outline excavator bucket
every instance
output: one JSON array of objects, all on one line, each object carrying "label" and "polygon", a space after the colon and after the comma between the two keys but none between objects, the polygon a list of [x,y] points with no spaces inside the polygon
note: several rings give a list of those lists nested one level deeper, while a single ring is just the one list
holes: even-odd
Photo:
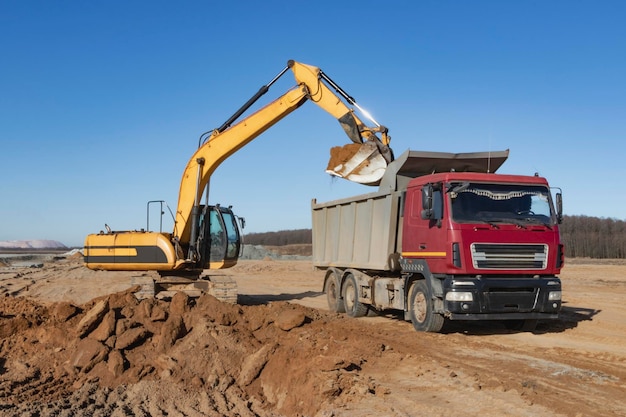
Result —
[{"label": "excavator bucket", "polygon": [[331,156],[326,171],[329,174],[343,178],[353,182],[368,185],[378,185],[384,174],[388,165],[390,158],[383,155],[375,142],[367,141],[361,144],[353,143],[331,148],[330,152]]}]

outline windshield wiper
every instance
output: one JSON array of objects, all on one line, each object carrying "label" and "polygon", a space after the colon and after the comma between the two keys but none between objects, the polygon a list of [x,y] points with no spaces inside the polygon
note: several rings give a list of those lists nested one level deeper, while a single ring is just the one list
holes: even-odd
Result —
[{"label": "windshield wiper", "polygon": [[524,228],[526,228],[526,224],[522,221],[517,219],[507,218],[501,218],[489,219],[482,217],[478,219],[496,228],[499,228],[498,224],[509,223]]},{"label": "windshield wiper", "polygon": [[470,182],[465,182],[461,183],[454,183],[449,185],[449,187],[446,192],[449,193],[458,193],[465,190],[470,186]]},{"label": "windshield wiper", "polygon": [[552,227],[550,223],[546,221],[544,221],[538,218],[534,217],[526,217],[522,219],[520,219],[528,223],[539,224],[540,224],[546,227],[551,230],[552,230]]}]

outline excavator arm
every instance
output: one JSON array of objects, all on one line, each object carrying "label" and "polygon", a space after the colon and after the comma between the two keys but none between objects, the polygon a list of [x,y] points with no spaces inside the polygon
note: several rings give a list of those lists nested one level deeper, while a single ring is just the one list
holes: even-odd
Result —
[{"label": "excavator arm", "polygon": [[[384,174],[387,164],[393,159],[389,146],[389,138],[386,128],[377,124],[373,127],[367,127],[355,114],[323,81],[324,80],[350,103],[356,105],[355,101],[342,90],[318,68],[289,60],[287,67],[268,84],[264,86],[240,109],[219,128],[215,129],[190,159],[185,169],[181,182],[176,217],[176,234],[182,242],[193,242],[194,207],[198,207],[202,196],[211,176],[217,167],[230,156],[299,107],[309,99],[337,119],[346,133],[356,146],[348,145],[331,149],[331,158],[326,172],[356,182],[373,185],[377,185]],[[235,124],[231,124],[259,98],[268,91],[270,86],[289,69],[293,71],[297,85],[277,99]],[[376,133],[382,134],[380,139]]]}]

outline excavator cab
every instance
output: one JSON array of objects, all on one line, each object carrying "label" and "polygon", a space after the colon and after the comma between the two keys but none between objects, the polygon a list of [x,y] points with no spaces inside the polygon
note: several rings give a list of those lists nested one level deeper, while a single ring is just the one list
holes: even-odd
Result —
[{"label": "excavator cab", "polygon": [[232,267],[236,264],[241,251],[242,241],[240,228],[237,222],[238,217],[233,212],[231,208],[223,207],[219,205],[213,206],[203,206],[200,207],[201,214],[199,217],[199,232],[197,243],[197,249],[199,256],[199,263],[203,269],[219,269]]}]

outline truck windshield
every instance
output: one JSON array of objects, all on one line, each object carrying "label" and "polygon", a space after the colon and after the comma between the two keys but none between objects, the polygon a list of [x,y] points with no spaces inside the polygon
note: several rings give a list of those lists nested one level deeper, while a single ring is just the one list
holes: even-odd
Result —
[{"label": "truck windshield", "polygon": [[488,184],[463,182],[465,183],[451,183],[446,190],[450,198],[452,217],[456,222],[467,223],[483,222],[492,224],[497,223],[510,223],[523,226],[529,224],[542,224],[550,227],[555,221],[552,208],[549,189],[544,186],[509,184]]}]

